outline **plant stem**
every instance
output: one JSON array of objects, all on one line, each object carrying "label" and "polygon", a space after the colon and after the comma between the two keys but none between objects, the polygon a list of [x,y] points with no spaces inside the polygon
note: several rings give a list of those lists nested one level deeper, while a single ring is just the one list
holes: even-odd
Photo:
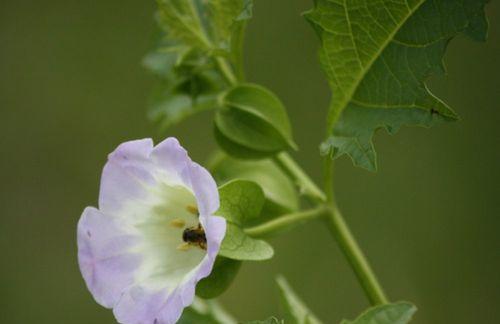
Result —
[{"label": "plant stem", "polygon": [[[287,175],[293,179],[304,195],[320,206],[310,210],[282,216],[276,219],[244,231],[251,236],[261,236],[279,231],[290,227],[295,224],[299,224],[326,214],[329,228],[347,259],[356,276],[372,305],[389,303],[376,277],[367,260],[334,202],[333,179],[333,162],[328,155],[325,159],[325,179],[324,183],[325,193],[320,189],[287,153],[281,153],[275,156],[274,161]],[[235,85],[238,81],[232,69],[225,59],[217,56],[216,61],[218,69],[231,85]],[[325,202],[327,202],[327,208],[325,211]]]},{"label": "plant stem", "polygon": [[320,206],[312,209],[284,215],[267,222],[251,228],[245,229],[245,233],[251,236],[258,237],[266,236],[270,234],[275,234],[291,228],[298,225],[302,224],[310,220],[318,218],[327,215],[328,209],[324,206]]},{"label": "plant stem", "polygon": [[377,279],[367,259],[362,251],[335,203],[333,183],[334,171],[333,161],[330,156],[325,156],[324,185],[330,211],[327,220],[327,225],[338,243],[343,253],[348,261],[371,304],[373,305],[389,303],[380,284]]},{"label": "plant stem", "polygon": [[317,203],[324,203],[326,200],[326,196],[321,190],[300,167],[291,157],[288,153],[280,153],[273,158],[275,162],[296,184],[299,188],[301,193],[312,200]]},{"label": "plant stem", "polygon": [[328,155],[324,160],[324,189],[326,196],[327,201],[331,203],[334,201],[333,181],[334,177],[333,168],[333,161]]},{"label": "plant stem", "polygon": [[220,57],[216,57],[215,59],[217,66],[219,70],[228,82],[231,85],[235,85],[238,81],[232,70],[230,66],[224,58]]},{"label": "plant stem", "polygon": [[351,232],[337,207],[332,206],[328,218],[328,227],[336,239],[344,254],[355,273],[360,283],[372,305],[384,304],[388,303],[388,300],[384,293],[382,288],[368,262]]}]

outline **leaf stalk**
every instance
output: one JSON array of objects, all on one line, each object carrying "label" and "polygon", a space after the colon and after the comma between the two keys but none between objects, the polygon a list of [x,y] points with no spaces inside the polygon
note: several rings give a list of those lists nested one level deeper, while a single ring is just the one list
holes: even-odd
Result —
[{"label": "leaf stalk", "polygon": [[270,235],[279,233],[297,226],[309,221],[315,219],[322,217],[327,216],[329,210],[324,206],[321,206],[311,209],[283,215],[270,221],[264,223],[250,228],[245,229],[245,233],[251,236],[256,237],[262,237]]}]

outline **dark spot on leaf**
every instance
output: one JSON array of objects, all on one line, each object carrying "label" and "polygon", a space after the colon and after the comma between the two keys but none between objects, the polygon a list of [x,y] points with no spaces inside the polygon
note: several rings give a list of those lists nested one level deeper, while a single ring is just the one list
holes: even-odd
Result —
[{"label": "dark spot on leaf", "polygon": [[439,115],[439,112],[433,108],[432,107],[430,111],[432,115],[436,115],[435,114]]}]

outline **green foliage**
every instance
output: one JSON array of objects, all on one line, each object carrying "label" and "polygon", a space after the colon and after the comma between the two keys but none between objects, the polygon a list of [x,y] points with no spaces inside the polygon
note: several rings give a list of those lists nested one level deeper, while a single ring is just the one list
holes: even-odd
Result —
[{"label": "green foliage", "polygon": [[200,299],[195,297],[193,304],[189,307],[185,309],[181,317],[177,323],[180,324],[236,324],[237,322],[215,301],[210,300],[206,301]]},{"label": "green foliage", "polygon": [[280,276],[276,279],[280,290],[280,294],[282,302],[285,307],[287,318],[287,323],[300,324],[321,324],[321,322],[308,308],[296,294],[283,276]]},{"label": "green foliage", "polygon": [[[257,161],[247,161],[235,159],[228,156],[220,151],[212,160],[210,170],[219,184],[223,184],[231,180],[238,179],[250,180],[256,183],[262,188],[266,200],[259,221],[261,222],[274,216],[298,210],[299,206],[299,199],[297,191],[292,181],[270,160],[265,159]],[[257,224],[248,224],[252,226]]]},{"label": "green foliage", "polygon": [[275,317],[270,317],[270,318],[263,320],[256,320],[243,323],[245,324],[284,324],[284,321],[281,321],[279,320]]},{"label": "green foliage", "polygon": [[236,276],[241,266],[241,261],[230,259],[223,257],[219,256],[216,260],[212,271],[209,277],[203,279],[197,284],[196,289],[196,294],[201,297],[206,299],[210,298],[214,298],[218,296],[224,292],[230,285]]},{"label": "green foliage", "polygon": [[313,9],[304,14],[306,19],[310,22],[320,38],[320,60],[333,93],[328,119],[328,129],[330,136],[322,146],[322,151],[336,157],[347,153],[352,159],[354,164],[370,170],[376,170],[376,156],[372,141],[373,132],[382,127],[393,135],[402,125],[415,125],[428,127],[443,121],[455,120],[457,116],[451,109],[429,91],[424,83],[431,73],[444,73],[442,58],[449,40],[459,33],[464,33],[477,40],[484,40],[488,26],[483,11],[486,0],[385,0],[379,1],[359,0],[355,1],[317,0]]},{"label": "green foliage", "polygon": [[353,321],[343,320],[340,324],[404,324],[409,323],[413,315],[417,310],[415,306],[409,303],[405,302],[399,302],[397,303],[381,305],[370,308]]},{"label": "green foliage", "polygon": [[265,200],[263,191],[258,185],[253,182],[242,180],[235,180],[226,184],[219,188],[220,202],[220,207],[216,214],[225,217],[227,221],[227,228],[225,237],[222,243],[219,255],[225,257],[236,260],[265,260],[271,258],[274,252],[272,247],[265,241],[253,238],[244,233],[244,229],[249,223],[253,224],[260,215]]},{"label": "green foliage", "polygon": [[215,119],[216,137],[221,147],[229,154],[238,158],[260,158],[273,155],[286,149],[297,147],[293,141],[291,128],[285,108],[277,96],[264,87],[252,84],[240,84],[229,90],[222,98],[222,104],[223,108],[218,111]]},{"label": "green foliage", "polygon": [[228,86],[218,68],[218,60],[223,57],[227,57],[236,66],[241,58],[241,42],[245,21],[251,17],[251,3],[247,0],[212,0],[208,1],[194,0],[158,0],[157,20],[162,31],[159,36],[158,48],[145,57],[143,62],[145,66],[158,76],[160,82],[151,100],[149,117],[160,124],[162,128],[166,128],[181,121],[194,114],[217,106],[217,96]]}]

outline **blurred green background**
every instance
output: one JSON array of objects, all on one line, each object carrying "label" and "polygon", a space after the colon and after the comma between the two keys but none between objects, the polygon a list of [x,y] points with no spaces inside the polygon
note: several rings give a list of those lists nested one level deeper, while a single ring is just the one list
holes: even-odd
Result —
[{"label": "blurred green background", "polygon": [[[158,141],[167,135],[177,136],[197,161],[204,161],[215,146],[208,112],[160,135],[145,117],[147,99],[154,80],[140,65],[141,58],[152,45],[154,1],[76,1],[72,0],[26,1],[2,0],[0,4],[0,186],[0,323],[12,324],[23,323],[114,323],[111,312],[98,306],[87,291],[77,266],[75,235],[76,224],[84,207],[97,204],[100,174],[108,153],[121,141],[152,136]],[[497,323],[500,319],[500,275],[499,140],[500,4],[496,1],[486,8],[491,25],[488,43],[474,43],[462,36],[452,42],[446,56],[448,75],[432,78],[430,88],[458,111],[463,120],[431,129],[405,128],[396,137],[379,132],[375,139],[379,155],[379,171],[376,175],[354,167],[344,157],[338,161],[336,189],[340,206],[392,300],[411,300],[420,307],[414,323]],[[329,92],[316,59],[317,39],[300,14],[313,4],[308,0],[256,0],[255,15],[249,26],[246,47],[246,63],[248,79],[268,86],[280,96],[288,108],[300,149],[295,155],[302,165],[318,180],[322,170],[317,147],[322,137]],[[245,264],[235,283],[221,298],[227,308],[241,319],[254,319],[281,314],[273,276],[284,273],[300,295],[326,323],[336,323],[343,317],[353,317],[368,305],[341,253],[321,224],[310,224],[271,241],[276,246],[276,257],[270,262]]]}]

